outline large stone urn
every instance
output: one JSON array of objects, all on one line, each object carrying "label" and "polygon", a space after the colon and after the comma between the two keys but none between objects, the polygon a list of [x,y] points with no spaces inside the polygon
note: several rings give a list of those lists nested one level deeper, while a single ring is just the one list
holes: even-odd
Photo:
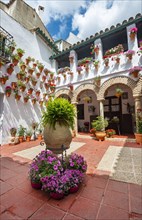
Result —
[{"label": "large stone urn", "polygon": [[72,140],[72,133],[69,127],[65,126],[61,126],[57,123],[56,122],[55,129],[48,124],[45,127],[43,133],[44,139],[46,146],[46,148],[52,151],[56,154],[60,154],[64,151],[63,150],[62,146],[64,146],[64,149],[68,149],[70,148],[70,144]]}]

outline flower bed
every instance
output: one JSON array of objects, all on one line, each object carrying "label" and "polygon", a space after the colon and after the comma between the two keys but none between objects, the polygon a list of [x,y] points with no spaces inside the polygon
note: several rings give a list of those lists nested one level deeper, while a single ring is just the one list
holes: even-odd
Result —
[{"label": "flower bed", "polygon": [[83,173],[85,173],[87,169],[87,165],[83,157],[76,154],[72,154],[63,159],[63,161],[62,162],[61,158],[54,154],[49,150],[44,150],[33,159],[33,161],[30,166],[29,176],[31,180],[32,187],[36,188],[36,190],[38,185],[42,190],[49,193],[52,198],[57,199],[61,199],[65,195],[76,192],[79,188],[79,185],[82,183],[84,175]]}]

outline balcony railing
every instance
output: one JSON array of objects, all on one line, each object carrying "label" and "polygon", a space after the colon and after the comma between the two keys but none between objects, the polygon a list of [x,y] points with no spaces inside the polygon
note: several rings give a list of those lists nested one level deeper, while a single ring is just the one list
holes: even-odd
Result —
[{"label": "balcony railing", "polygon": [[13,36],[7,32],[4,28],[0,27],[0,59],[4,61],[9,62],[10,60],[10,58],[12,53],[11,49],[11,46],[13,42]]}]

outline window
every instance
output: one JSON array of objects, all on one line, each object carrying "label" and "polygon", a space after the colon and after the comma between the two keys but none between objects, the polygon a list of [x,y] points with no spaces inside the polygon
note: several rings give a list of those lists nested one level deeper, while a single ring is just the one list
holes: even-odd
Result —
[{"label": "window", "polygon": [[9,61],[10,57],[10,56],[12,52],[10,48],[11,45],[13,41],[13,37],[4,29],[1,27],[0,28],[0,58],[3,60]]}]

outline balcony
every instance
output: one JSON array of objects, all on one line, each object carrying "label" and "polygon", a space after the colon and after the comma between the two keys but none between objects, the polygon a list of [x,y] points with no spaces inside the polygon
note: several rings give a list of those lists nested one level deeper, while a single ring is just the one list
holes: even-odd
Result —
[{"label": "balcony", "polygon": [[1,27],[0,28],[0,59],[5,62],[7,63],[10,62],[10,59],[12,52],[11,48],[13,43],[13,36],[6,31],[6,30]]}]

